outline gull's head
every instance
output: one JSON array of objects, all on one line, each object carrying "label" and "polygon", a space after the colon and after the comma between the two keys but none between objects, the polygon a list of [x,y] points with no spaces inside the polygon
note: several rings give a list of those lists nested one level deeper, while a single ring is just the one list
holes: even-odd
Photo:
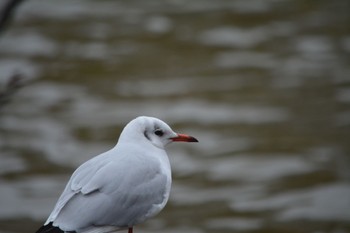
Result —
[{"label": "gull's head", "polygon": [[123,130],[120,136],[119,142],[122,140],[133,141],[136,143],[148,142],[159,148],[164,148],[168,144],[172,142],[182,141],[183,142],[198,142],[197,138],[184,134],[179,134],[175,132],[163,121],[154,117],[140,116],[128,123]]}]

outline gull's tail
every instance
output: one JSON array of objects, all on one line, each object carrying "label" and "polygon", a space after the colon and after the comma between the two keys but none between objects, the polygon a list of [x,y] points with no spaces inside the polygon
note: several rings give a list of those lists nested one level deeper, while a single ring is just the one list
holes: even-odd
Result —
[{"label": "gull's tail", "polygon": [[[50,224],[44,225],[37,230],[36,233],[66,233],[63,231],[58,227],[53,226],[52,223],[53,222],[48,223]],[[71,232],[71,231],[68,233],[74,233],[73,231]]]}]

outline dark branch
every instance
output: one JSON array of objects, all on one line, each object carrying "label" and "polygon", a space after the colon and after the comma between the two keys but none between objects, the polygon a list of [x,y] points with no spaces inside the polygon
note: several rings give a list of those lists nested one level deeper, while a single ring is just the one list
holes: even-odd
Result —
[{"label": "dark branch", "polygon": [[20,74],[14,74],[14,75],[10,77],[6,84],[5,84],[3,88],[0,89],[0,108],[9,102],[10,98],[19,88],[23,86],[23,76]]},{"label": "dark branch", "polygon": [[4,30],[7,24],[11,18],[15,9],[23,0],[9,0],[5,3],[1,5],[3,5],[1,10],[0,8],[0,32],[1,34]]}]

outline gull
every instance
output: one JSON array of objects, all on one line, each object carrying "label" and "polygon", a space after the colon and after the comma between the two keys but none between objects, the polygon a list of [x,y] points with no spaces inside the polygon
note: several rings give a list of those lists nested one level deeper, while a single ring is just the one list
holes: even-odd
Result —
[{"label": "gull", "polygon": [[166,123],[159,119],[152,117],[140,116],[128,123],[123,130],[115,147],[85,162],[75,170],[47,220],[42,227],[38,229],[36,233],[110,233],[122,230],[128,230],[128,233],[132,233],[134,226],[145,221],[159,213],[168,202],[172,179],[170,163],[165,148],[170,142],[199,142],[196,138],[188,135],[175,133]]}]

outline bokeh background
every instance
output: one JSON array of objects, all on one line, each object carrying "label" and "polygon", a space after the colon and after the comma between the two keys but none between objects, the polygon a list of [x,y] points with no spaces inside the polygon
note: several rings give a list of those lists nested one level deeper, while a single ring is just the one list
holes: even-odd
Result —
[{"label": "bokeh background", "polygon": [[161,214],[136,228],[136,232],[178,232],[201,233],[251,232],[341,233],[350,232],[350,2],[346,0],[320,1],[290,0],[133,0],[127,1],[117,0],[25,0],[17,9],[12,21],[0,36],[0,85],[3,89],[9,78],[15,74],[22,75],[23,86],[0,108],[0,233],[34,232],[44,222],[74,169],[89,158],[114,146],[121,130],[128,121],[139,115],[149,115],[158,117],[169,123],[176,131],[196,136],[201,143],[170,145],[169,150],[174,180],[170,201]]}]

